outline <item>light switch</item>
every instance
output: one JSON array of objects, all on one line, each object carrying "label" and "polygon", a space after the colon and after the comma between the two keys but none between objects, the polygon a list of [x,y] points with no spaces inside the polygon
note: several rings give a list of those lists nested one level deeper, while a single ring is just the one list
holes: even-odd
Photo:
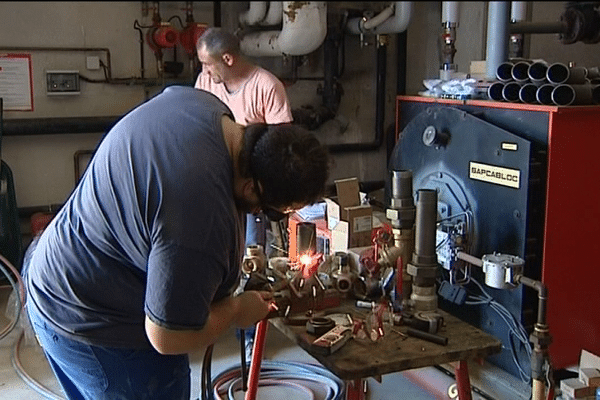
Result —
[{"label": "light switch", "polygon": [[99,70],[100,68],[100,58],[97,56],[88,56],[86,59],[86,68],[89,70]]}]

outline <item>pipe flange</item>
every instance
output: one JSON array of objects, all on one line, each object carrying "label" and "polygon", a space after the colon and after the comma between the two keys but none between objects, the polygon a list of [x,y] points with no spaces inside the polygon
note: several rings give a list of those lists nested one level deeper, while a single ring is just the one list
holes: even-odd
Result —
[{"label": "pipe flange", "polygon": [[306,325],[306,329],[308,333],[315,335],[320,336],[326,333],[335,327],[335,322],[332,318],[326,317],[313,317],[307,321]]}]

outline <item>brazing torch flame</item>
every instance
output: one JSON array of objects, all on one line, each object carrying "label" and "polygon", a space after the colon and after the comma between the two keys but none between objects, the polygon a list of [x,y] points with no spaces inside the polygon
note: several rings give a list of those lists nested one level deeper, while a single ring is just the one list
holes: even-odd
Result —
[{"label": "brazing torch flame", "polygon": [[316,271],[318,267],[319,263],[320,254],[312,254],[311,252],[300,255],[299,259],[300,267],[302,271],[303,278],[307,279],[313,275]]}]

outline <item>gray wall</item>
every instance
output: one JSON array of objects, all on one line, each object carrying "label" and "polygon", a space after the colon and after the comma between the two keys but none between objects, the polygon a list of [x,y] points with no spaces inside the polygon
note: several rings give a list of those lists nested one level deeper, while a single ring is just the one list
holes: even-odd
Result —
[{"label": "gray wall", "polygon": [[[102,71],[86,69],[86,56],[104,56],[103,52],[59,51],[26,51],[32,47],[94,47],[110,49],[113,77],[140,76],[140,62],[139,33],[133,28],[136,20],[142,25],[151,25],[151,15],[143,16],[143,2],[0,2],[0,53],[7,47],[21,47],[32,56],[34,112],[6,111],[4,119],[105,116],[122,115],[160,89],[160,85],[150,87],[100,84],[81,82],[81,94],[74,96],[47,96],[45,90],[45,70],[73,69],[92,79],[103,79]],[[2,157],[12,169],[15,181],[18,207],[28,207],[62,203],[74,186],[74,152],[94,148],[103,133],[5,136],[1,145]],[[337,118],[321,127],[316,133],[326,144],[370,142],[375,138],[375,46],[362,46],[359,35],[345,37],[346,50],[345,71],[341,79],[344,92]],[[415,94],[424,89],[422,80],[439,77],[438,39],[441,32],[441,2],[414,2],[413,16],[407,30],[408,48],[406,85],[408,94]],[[462,2],[456,43],[457,53],[455,59],[460,72],[468,72],[471,61],[485,60],[487,2]],[[599,45],[574,44],[563,46],[553,34],[527,36],[526,57],[545,59],[550,62],[574,62],[582,66],[600,66]],[[332,180],[357,175],[361,181],[383,181],[386,173],[385,143],[379,151],[336,154]],[[387,57],[385,132],[393,128],[395,122],[396,66],[406,60],[399,60],[396,54],[396,35],[390,35]],[[319,105],[321,100],[317,90],[319,82],[302,80],[287,86],[293,108],[308,104]],[[532,21],[557,21],[564,7],[564,2],[529,2],[529,12]],[[221,2],[223,27],[233,29],[237,27],[237,13],[247,9],[248,2]],[[366,9],[378,11],[388,3],[346,2],[327,2],[330,12]],[[300,76],[322,76],[322,52],[318,50],[305,58],[305,63],[299,70]],[[193,2],[195,21],[213,25],[213,2]],[[164,21],[178,15],[185,23],[184,2],[160,2],[160,13]],[[289,61],[279,57],[275,59],[260,59],[255,61],[284,76],[289,70]],[[146,77],[157,77],[154,55],[149,47],[145,44]],[[190,84],[193,79],[183,50],[179,49],[177,55],[179,61],[184,61],[185,68],[177,83]],[[170,61],[174,55],[166,53],[165,58]],[[175,27],[181,28],[176,20],[171,20]]]}]

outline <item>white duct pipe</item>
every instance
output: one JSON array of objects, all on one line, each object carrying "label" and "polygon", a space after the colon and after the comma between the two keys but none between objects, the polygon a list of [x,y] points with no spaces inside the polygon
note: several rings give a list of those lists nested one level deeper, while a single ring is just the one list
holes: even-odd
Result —
[{"label": "white duct pipe", "polygon": [[259,23],[264,19],[267,12],[267,1],[250,1],[249,4],[249,8],[246,12],[239,14],[239,21],[242,25],[249,26],[255,25]]},{"label": "white duct pipe", "polygon": [[508,30],[509,20],[509,3],[502,1],[492,1],[488,3],[488,24],[487,35],[486,58],[486,80],[494,80],[496,77],[496,72],[499,65],[508,60],[509,28]]},{"label": "white duct pipe", "polygon": [[354,18],[349,20],[346,26],[347,31],[352,34],[381,34],[400,33],[406,30],[411,18],[413,2],[394,2],[394,14],[381,23],[371,29],[365,29],[365,24],[369,22],[363,18]]},{"label": "white duct pipe", "polygon": [[394,5],[392,4],[384,9],[384,10],[377,15],[370,19],[364,22],[363,29],[368,30],[375,28],[381,24],[394,14]]},{"label": "white duct pipe", "polygon": [[279,1],[269,1],[269,7],[266,15],[264,19],[260,23],[260,25],[267,26],[277,25],[282,22],[283,8],[283,2]]},{"label": "white duct pipe", "polygon": [[525,21],[526,20],[526,16],[527,2],[521,1],[515,1],[511,2],[511,17],[510,22],[512,23]]},{"label": "white duct pipe", "polygon": [[443,1],[442,4],[442,24],[445,26],[458,26],[459,20],[459,2],[455,1]]},{"label": "white duct pipe", "polygon": [[283,25],[281,31],[268,31],[248,34],[242,38],[240,45],[241,51],[248,56],[261,57],[288,55],[306,55],[320,47],[324,40],[327,32],[327,9],[326,2],[283,2]]}]

